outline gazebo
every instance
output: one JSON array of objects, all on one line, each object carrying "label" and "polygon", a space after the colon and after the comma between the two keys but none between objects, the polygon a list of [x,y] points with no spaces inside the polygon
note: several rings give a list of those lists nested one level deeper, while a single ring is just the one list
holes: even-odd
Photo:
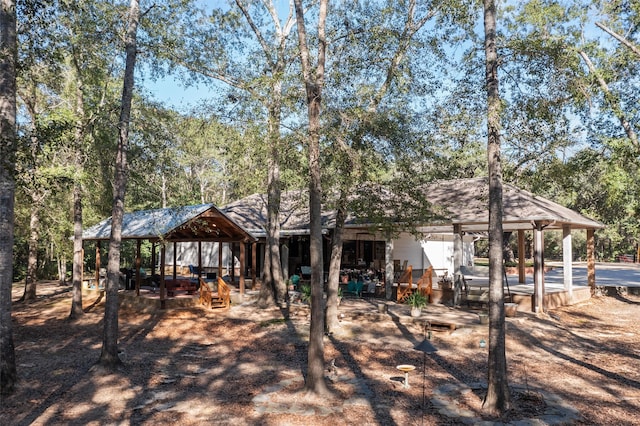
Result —
[{"label": "gazebo", "polygon": [[[165,276],[165,252],[166,244],[170,243],[175,244],[179,242],[198,242],[199,253],[203,242],[217,242],[220,246],[224,243],[240,245],[240,270],[245,271],[245,248],[247,244],[256,242],[255,238],[241,226],[212,204],[147,210],[125,213],[122,226],[122,240],[133,240],[137,241],[135,262],[136,280],[135,284],[136,296],[140,291],[141,242],[146,239],[152,243],[152,269],[156,264],[156,246],[160,245],[160,299],[162,308],[166,299]],[[112,219],[108,218],[82,232],[84,241],[96,241],[96,281],[99,281],[100,257],[100,246],[102,241],[108,241],[110,237]],[[242,295],[245,289],[244,275],[242,272],[239,276],[239,290]],[[176,263],[174,258],[173,267],[173,279],[176,280]],[[198,258],[198,268],[202,271],[202,262],[200,252]],[[222,250],[218,249],[219,256],[222,257]],[[220,270],[222,263],[220,258],[218,265]],[[252,262],[255,264],[255,249]],[[255,265],[252,270],[255,276]],[[172,250],[175,258],[176,250]]]}]

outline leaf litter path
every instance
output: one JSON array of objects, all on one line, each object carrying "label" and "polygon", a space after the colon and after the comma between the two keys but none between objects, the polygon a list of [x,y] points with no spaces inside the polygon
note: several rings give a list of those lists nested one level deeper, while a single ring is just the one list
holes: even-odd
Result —
[{"label": "leaf litter path", "polygon": [[[342,321],[341,331],[325,339],[326,366],[336,365],[327,372],[330,397],[307,397],[303,391],[308,332],[308,315],[295,315],[285,322],[277,310],[262,311],[250,306],[235,306],[226,314],[198,308],[149,313],[120,311],[120,345],[126,365],[116,374],[103,375],[91,370],[100,353],[103,309],[99,302],[80,320],[71,324],[65,320],[71,306],[68,288],[42,282],[38,290],[41,297],[32,304],[14,304],[14,337],[20,380],[16,394],[3,398],[0,410],[0,424],[270,424],[452,424],[500,421],[504,423],[532,424],[551,424],[561,415],[570,424],[635,424],[640,404],[640,379],[637,367],[639,335],[637,322],[640,300],[634,296],[597,298],[581,305],[552,311],[550,317],[538,318],[523,313],[507,321],[507,353],[514,408],[500,419],[483,416],[481,405],[486,377],[486,349],[478,348],[478,340],[487,338],[487,326],[474,325],[451,332],[435,332],[432,341],[439,351],[427,357],[412,348],[422,340],[423,330],[410,322],[356,318]],[[399,364],[415,365],[408,390],[402,386],[402,376],[394,367]],[[561,408],[551,417],[544,417],[554,405]],[[21,294],[21,288],[15,288],[16,300]],[[96,301],[86,297],[86,307]]]}]

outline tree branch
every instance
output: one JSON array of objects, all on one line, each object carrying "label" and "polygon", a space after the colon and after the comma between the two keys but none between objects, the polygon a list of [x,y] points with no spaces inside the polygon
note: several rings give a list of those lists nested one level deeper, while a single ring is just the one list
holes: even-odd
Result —
[{"label": "tree branch", "polygon": [[622,44],[631,50],[634,54],[640,58],[640,50],[633,44],[624,37],[618,34],[601,23],[596,21],[595,25],[616,39]]},{"label": "tree branch", "polygon": [[636,148],[639,148],[638,138],[632,126],[628,121],[622,111],[618,100],[610,90],[606,82],[602,76],[598,71],[588,55],[583,50],[577,51],[587,66],[591,74],[595,76],[604,94],[605,100],[612,110],[614,114],[620,122],[628,137]]}]

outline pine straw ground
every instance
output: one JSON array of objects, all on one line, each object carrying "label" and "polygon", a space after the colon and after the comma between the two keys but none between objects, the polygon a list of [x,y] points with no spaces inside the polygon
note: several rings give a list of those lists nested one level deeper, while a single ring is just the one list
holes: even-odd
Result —
[{"label": "pine straw ground", "polygon": [[[75,323],[66,320],[70,307],[70,288],[51,283],[40,283],[38,300],[30,304],[14,303],[14,338],[20,383],[15,393],[2,399],[0,418],[1,425],[54,424],[230,424],[295,425],[354,424],[404,425],[415,424],[458,424],[463,420],[442,415],[434,401],[434,391],[444,385],[486,382],[487,349],[479,349],[478,340],[488,338],[486,325],[455,332],[435,332],[432,341],[439,352],[426,356],[412,347],[422,340],[423,332],[418,326],[391,321],[343,321],[342,331],[325,339],[325,358],[329,366],[333,359],[337,370],[327,371],[330,397],[310,397],[303,392],[309,317],[300,314],[287,321],[279,319],[277,311],[262,311],[236,306],[227,313],[195,308],[149,313],[120,311],[120,344],[125,362],[121,372],[105,375],[91,369],[101,353],[103,303],[85,296],[86,315]],[[639,333],[640,298],[633,296],[595,298],[579,305],[555,310],[543,318],[521,313],[507,320],[507,353],[510,384],[517,384],[527,390],[512,393],[513,408],[500,420],[509,421],[540,416],[545,408],[544,392],[555,394],[580,413],[573,424],[624,425],[637,424],[640,410]],[[496,420],[482,415],[482,388],[457,396],[458,408],[474,415],[469,421]],[[395,365],[408,363],[418,367],[410,375],[411,388],[405,389]],[[15,288],[14,301],[23,289]]]}]

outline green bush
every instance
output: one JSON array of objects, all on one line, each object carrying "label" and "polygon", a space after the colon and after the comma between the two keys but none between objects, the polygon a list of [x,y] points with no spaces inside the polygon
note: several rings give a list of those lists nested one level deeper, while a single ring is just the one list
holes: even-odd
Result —
[{"label": "green bush", "polygon": [[311,300],[311,287],[309,284],[305,284],[300,287],[301,294],[301,298],[302,302],[310,304]]},{"label": "green bush", "polygon": [[414,292],[406,299],[406,303],[410,306],[416,308],[422,308],[426,306],[428,301],[426,297],[421,293],[417,291],[415,292]]}]

